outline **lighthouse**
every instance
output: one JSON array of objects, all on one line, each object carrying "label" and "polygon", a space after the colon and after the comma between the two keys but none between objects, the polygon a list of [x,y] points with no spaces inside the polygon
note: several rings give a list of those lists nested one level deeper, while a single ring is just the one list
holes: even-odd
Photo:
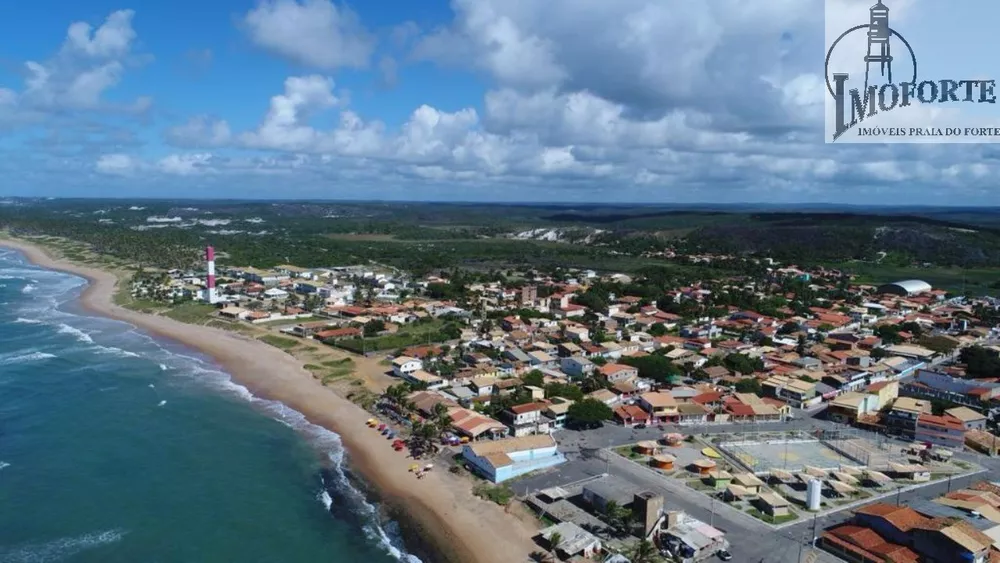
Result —
[{"label": "lighthouse", "polygon": [[[870,21],[868,29],[868,53],[865,58],[866,66],[866,75],[870,68],[871,63],[880,63],[881,76],[886,77],[889,84],[892,80],[892,74],[891,65],[893,58],[890,53],[890,39],[893,31],[889,26],[889,9],[883,4],[882,0],[878,0],[877,4],[870,8]],[[874,52],[878,47],[878,53]]]},{"label": "lighthouse", "polygon": [[205,249],[205,258],[207,265],[207,271],[206,288],[204,292],[204,301],[213,304],[217,302],[217,296],[215,282],[215,257],[214,248],[208,245]]}]

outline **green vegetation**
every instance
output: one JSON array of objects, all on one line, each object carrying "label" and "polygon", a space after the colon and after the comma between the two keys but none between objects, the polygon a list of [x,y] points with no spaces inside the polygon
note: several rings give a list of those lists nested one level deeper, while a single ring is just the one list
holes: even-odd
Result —
[{"label": "green vegetation", "polygon": [[966,365],[967,372],[971,377],[978,378],[989,378],[1000,377],[1000,354],[992,350],[978,346],[972,346],[962,350],[960,354],[960,361]]},{"label": "green vegetation", "polygon": [[694,479],[686,481],[687,486],[695,490],[702,491],[714,491],[713,487],[709,485],[702,479]]},{"label": "green vegetation", "polygon": [[[857,275],[857,282],[878,283],[918,277],[947,290],[997,294],[1000,289],[1000,219],[993,209],[969,210],[929,209],[902,211],[763,211],[752,206],[621,206],[577,205],[573,209],[542,205],[378,203],[143,201],[138,211],[122,200],[55,200],[25,199],[0,209],[0,227],[19,237],[30,236],[55,247],[67,258],[89,263],[200,270],[201,250],[209,239],[219,250],[219,265],[270,267],[285,263],[314,267],[374,263],[389,265],[418,274],[458,269],[485,271],[528,266],[547,274],[571,267],[641,273],[654,269],[673,285],[733,274],[760,273],[765,266],[752,259],[768,257],[805,267],[823,265]],[[576,299],[601,311],[609,301],[609,288],[598,285]],[[541,228],[556,230],[561,242],[521,240],[511,235]],[[213,218],[232,221],[229,235],[195,221],[209,211]],[[146,229],[148,216],[181,217],[181,222],[165,228]],[[683,256],[705,253],[735,257],[697,264]],[[449,299],[455,292],[452,284],[430,287],[431,293]],[[777,303],[762,299],[760,312],[769,316]],[[663,294],[631,293],[655,301]],[[670,249],[682,258],[661,258]]]},{"label": "green vegetation", "polygon": [[776,525],[796,520],[798,519],[798,515],[791,511],[788,515],[783,516],[773,517],[760,511],[755,508],[749,508],[746,513],[767,523]]},{"label": "green vegetation", "polygon": [[735,390],[740,393],[748,393],[759,394],[762,387],[760,381],[757,379],[752,377],[750,378],[745,378],[738,381],[735,385]]},{"label": "green vegetation", "polygon": [[209,319],[211,313],[215,311],[215,307],[208,304],[196,302],[189,302],[173,306],[164,313],[164,315],[175,320],[186,323],[199,324],[203,323]]},{"label": "green vegetation", "polygon": [[299,345],[299,342],[290,338],[273,335],[263,335],[257,339],[270,345],[286,351],[290,350]]},{"label": "green vegetation", "polygon": [[499,505],[504,506],[510,503],[515,496],[514,491],[505,485],[492,485],[485,483],[477,484],[473,489],[473,493],[479,497],[493,502]]},{"label": "green vegetation", "polygon": [[603,402],[592,398],[585,398],[569,406],[567,413],[567,425],[579,428],[591,428],[599,426],[612,418],[613,412],[611,408]]},{"label": "green vegetation", "polygon": [[427,319],[406,326],[396,333],[372,338],[358,338],[334,341],[332,345],[357,353],[362,353],[386,350],[396,350],[411,346],[439,343],[459,338],[461,334],[461,328],[455,323],[440,319]]}]

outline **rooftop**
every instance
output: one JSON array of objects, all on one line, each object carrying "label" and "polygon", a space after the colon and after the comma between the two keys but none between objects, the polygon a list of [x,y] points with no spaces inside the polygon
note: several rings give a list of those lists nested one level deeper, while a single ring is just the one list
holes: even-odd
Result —
[{"label": "rooftop", "polygon": [[544,434],[534,435],[481,442],[473,444],[466,445],[473,453],[479,456],[484,457],[490,454],[499,453],[503,453],[507,454],[517,452],[554,447],[558,444],[550,435]]},{"label": "rooftop", "polygon": [[986,416],[970,408],[962,406],[946,410],[945,413],[955,418],[964,423],[986,420]]}]

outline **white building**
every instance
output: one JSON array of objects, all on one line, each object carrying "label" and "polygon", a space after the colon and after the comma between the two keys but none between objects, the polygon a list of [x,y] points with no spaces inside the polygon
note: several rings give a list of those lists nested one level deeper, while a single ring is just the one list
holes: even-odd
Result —
[{"label": "white building", "polygon": [[402,356],[395,358],[392,362],[392,367],[394,375],[398,377],[403,377],[423,369],[423,363],[421,360],[406,356]]}]

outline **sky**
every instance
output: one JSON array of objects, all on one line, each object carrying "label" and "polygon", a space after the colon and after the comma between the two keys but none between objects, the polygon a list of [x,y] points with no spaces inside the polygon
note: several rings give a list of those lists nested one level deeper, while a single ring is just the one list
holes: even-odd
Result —
[{"label": "sky", "polygon": [[[865,22],[871,0],[386,0],[343,2],[332,0],[148,0],[130,5],[123,0],[32,0],[0,22],[0,196],[272,198],[600,203],[805,203],[997,205],[998,149],[992,144],[829,144],[823,135],[827,101],[824,62],[828,30]],[[983,78],[1000,76],[999,62],[982,49],[1000,6],[984,0],[963,0],[960,15],[931,0],[886,0],[918,57],[921,77]],[[1000,124],[1000,107],[916,107],[880,117],[888,125],[926,123]]]}]

